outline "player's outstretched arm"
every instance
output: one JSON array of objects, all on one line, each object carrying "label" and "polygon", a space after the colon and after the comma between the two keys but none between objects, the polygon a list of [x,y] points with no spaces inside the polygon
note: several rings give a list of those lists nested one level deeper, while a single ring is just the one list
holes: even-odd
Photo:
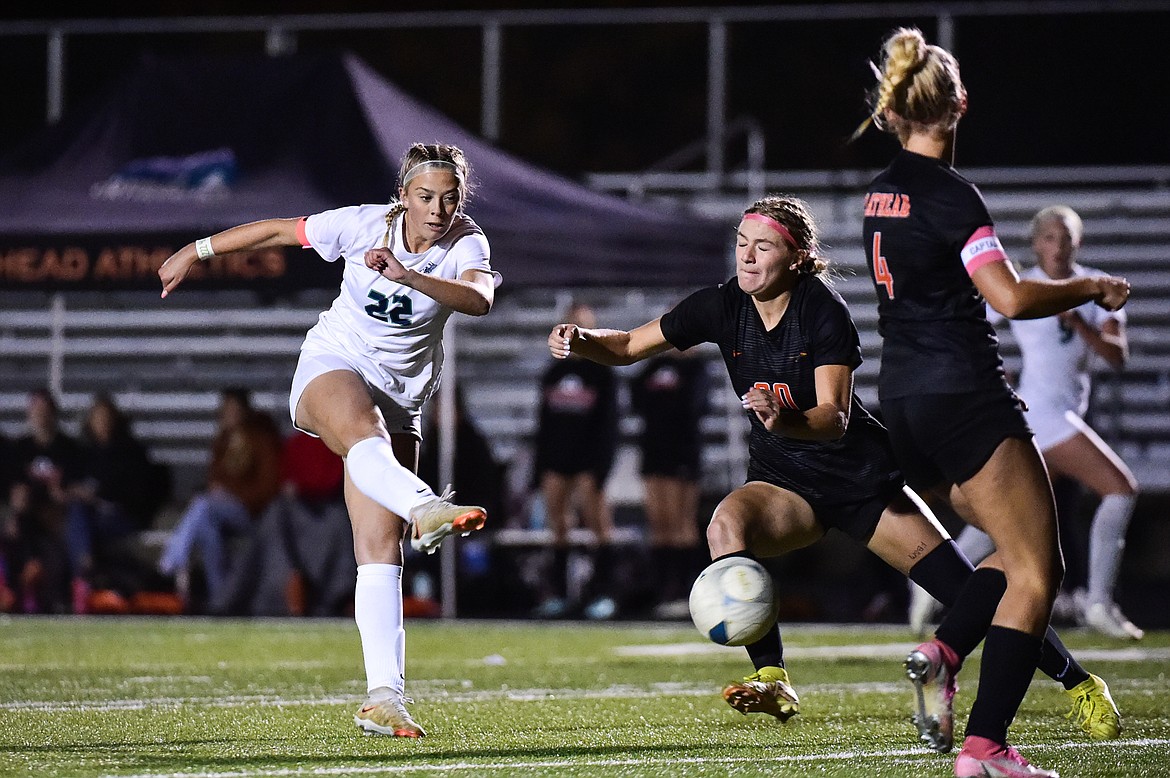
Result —
[{"label": "player's outstretched arm", "polygon": [[296,246],[301,244],[296,234],[299,217],[263,220],[240,225],[185,245],[163,263],[158,272],[163,288],[161,296],[165,298],[173,290],[180,285],[196,262],[218,254],[280,246]]},{"label": "player's outstretched arm", "polygon": [[629,331],[598,329],[584,329],[575,324],[561,323],[553,328],[548,339],[550,352],[554,358],[563,359],[573,353],[595,362],[613,366],[629,365],[667,350],[672,347],[661,332],[660,318]]},{"label": "player's outstretched arm", "polygon": [[1129,296],[1129,283],[1123,278],[1105,275],[1079,276],[1061,280],[1021,279],[1009,261],[995,261],[981,267],[972,274],[973,282],[991,307],[1009,319],[1032,319],[1052,316],[1075,307],[1091,300],[1107,310],[1117,310],[1123,306]]}]

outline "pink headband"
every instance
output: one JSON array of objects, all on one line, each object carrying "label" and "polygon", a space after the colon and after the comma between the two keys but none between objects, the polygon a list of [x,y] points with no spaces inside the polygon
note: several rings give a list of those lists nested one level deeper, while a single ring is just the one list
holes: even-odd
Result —
[{"label": "pink headband", "polygon": [[799,250],[799,245],[790,232],[786,227],[774,219],[765,215],[757,213],[749,213],[744,215],[744,220],[752,220],[761,222],[770,227],[780,234],[792,247]]}]

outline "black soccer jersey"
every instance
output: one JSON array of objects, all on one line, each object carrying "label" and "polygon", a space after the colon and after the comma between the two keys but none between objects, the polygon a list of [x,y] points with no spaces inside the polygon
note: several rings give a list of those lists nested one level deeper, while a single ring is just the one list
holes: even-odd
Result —
[{"label": "black soccer jersey", "polygon": [[576,357],[563,360],[553,360],[541,377],[541,398],[535,442],[535,470],[538,475],[547,470],[568,475],[589,471],[594,473],[600,481],[604,481],[613,463],[617,444],[618,423],[616,378],[613,368]]},{"label": "black soccer jersey", "polygon": [[[661,327],[666,340],[682,351],[704,341],[718,344],[734,388],[739,397],[755,386],[775,391],[782,405],[801,412],[817,405],[813,370],[821,365],[845,365],[854,369],[862,362],[858,336],[844,300],[817,277],[802,277],[792,292],[790,303],[779,324],[767,331],[749,295],[741,291],[735,280],[693,293],[661,318]],[[746,412],[751,423],[748,480],[762,480],[797,493],[814,507],[840,505],[872,499],[900,486],[902,478],[895,465],[884,429],[853,395],[848,431],[836,441],[805,441],[770,433],[751,411]]]},{"label": "black soccer jersey", "polygon": [[701,420],[707,409],[709,386],[706,364],[703,360],[684,357],[672,351],[657,356],[647,362],[643,368],[630,382],[631,408],[643,418],[644,425],[639,441],[644,473],[668,474],[679,465],[685,465],[690,472],[698,472],[701,446]]},{"label": "black soccer jersey", "polygon": [[883,399],[931,393],[940,394],[1006,389],[1007,385],[994,328],[986,320],[984,300],[969,276],[981,262],[1002,257],[985,203],[978,189],[943,161],[904,150],[873,181],[866,194],[863,234],[868,266],[878,297],[879,329],[884,341],[878,389]]}]

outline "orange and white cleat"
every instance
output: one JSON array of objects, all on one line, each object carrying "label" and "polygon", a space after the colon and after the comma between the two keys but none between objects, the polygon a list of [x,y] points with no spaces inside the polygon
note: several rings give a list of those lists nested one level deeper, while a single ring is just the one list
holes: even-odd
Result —
[{"label": "orange and white cleat", "polygon": [[413,719],[405,707],[405,702],[414,702],[409,698],[405,697],[402,693],[388,687],[380,687],[371,691],[367,700],[354,716],[355,725],[366,735],[376,734],[397,737],[420,738],[425,736],[425,731]]},{"label": "orange and white cleat", "polygon": [[412,527],[411,546],[417,551],[433,554],[447,536],[458,533],[465,536],[483,527],[486,521],[486,512],[483,507],[457,505],[449,502],[455,495],[449,486],[441,496],[433,497],[415,506],[410,512],[410,519]]}]

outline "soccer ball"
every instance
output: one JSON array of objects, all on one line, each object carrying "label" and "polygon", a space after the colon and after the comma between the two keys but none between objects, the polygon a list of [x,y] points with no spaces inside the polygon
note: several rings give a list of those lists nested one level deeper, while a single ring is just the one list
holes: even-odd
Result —
[{"label": "soccer ball", "polygon": [[747,645],[761,639],[774,624],[778,613],[771,575],[759,562],[745,557],[729,557],[714,562],[702,571],[693,585],[689,599],[689,607],[692,620],[699,632],[718,644],[733,646]]}]

